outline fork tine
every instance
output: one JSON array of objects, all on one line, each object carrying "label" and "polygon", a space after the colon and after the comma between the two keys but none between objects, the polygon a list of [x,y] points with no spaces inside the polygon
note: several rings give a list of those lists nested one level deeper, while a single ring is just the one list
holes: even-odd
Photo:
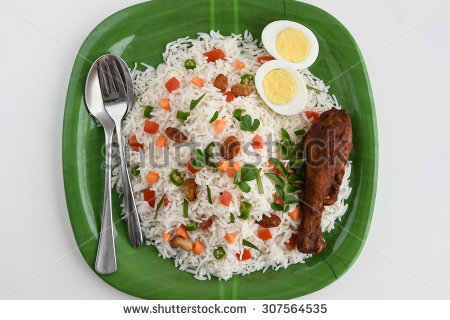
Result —
[{"label": "fork tine", "polygon": [[112,73],[112,77],[114,80],[115,87],[118,92],[120,97],[126,97],[126,92],[123,80],[121,75],[118,69],[116,59],[112,57],[112,58],[107,60],[109,60],[109,65],[112,65],[111,69]]},{"label": "fork tine", "polygon": [[109,89],[108,85],[106,81],[104,67],[104,63],[101,61],[99,61],[98,66],[98,73],[100,85],[101,88],[103,93],[103,97],[105,97],[109,95]]},{"label": "fork tine", "polygon": [[109,84],[108,88],[110,89],[109,92],[111,93],[116,92],[118,91],[115,85],[114,79],[113,79],[114,77],[109,66],[108,59],[105,59],[104,65],[105,67],[105,72],[107,80]]}]

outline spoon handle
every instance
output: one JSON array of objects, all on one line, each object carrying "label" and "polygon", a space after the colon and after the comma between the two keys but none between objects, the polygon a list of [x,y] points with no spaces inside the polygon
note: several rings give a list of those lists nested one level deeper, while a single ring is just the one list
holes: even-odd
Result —
[{"label": "spoon handle", "polygon": [[96,271],[101,274],[109,274],[114,273],[117,269],[114,241],[112,213],[111,196],[111,151],[112,137],[114,128],[109,129],[109,128],[104,127],[105,135],[105,176],[104,199],[103,207],[102,222],[95,267]]},{"label": "spoon handle", "polygon": [[138,248],[142,246],[143,239],[140,224],[132,188],[130,182],[126,159],[124,155],[124,151],[123,147],[122,138],[121,125],[119,120],[118,124],[116,121],[116,129],[117,137],[119,145],[119,150],[121,162],[121,168],[123,188],[124,198],[124,203],[128,225],[128,230],[129,236],[131,243],[134,248]]}]

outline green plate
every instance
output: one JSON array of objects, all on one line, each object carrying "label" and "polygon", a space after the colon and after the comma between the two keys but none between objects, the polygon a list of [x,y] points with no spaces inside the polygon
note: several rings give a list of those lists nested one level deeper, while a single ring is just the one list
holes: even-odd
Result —
[{"label": "green plate", "polygon": [[[109,53],[119,55],[132,67],[136,61],[155,66],[162,62],[162,56],[166,43],[187,35],[195,38],[196,32],[207,32],[212,29],[219,30],[222,34],[241,33],[248,29],[255,37],[259,37],[265,25],[275,20],[286,19],[302,23],[314,32],[319,42],[320,52],[317,60],[310,70],[330,85],[340,104],[349,111],[352,121],[354,136],[354,148],[351,155],[353,166],[351,177],[351,186],[353,190],[349,199],[347,213],[331,233],[325,233],[327,248],[318,256],[314,256],[304,264],[299,264],[277,271],[256,272],[245,276],[234,276],[230,281],[197,281],[191,274],[177,270],[172,260],[159,258],[155,248],[146,246],[140,249],[133,249],[128,240],[126,224],[122,221],[116,224],[115,236],[118,270],[114,275],[98,275],[110,285],[128,294],[147,299],[285,299],[297,297],[316,291],[330,284],[344,274],[352,265],[360,253],[369,230],[375,198],[378,164],[378,146],[375,109],[368,76],[359,48],[350,34],[340,22],[321,9],[304,3],[293,1],[255,0],[156,0],[127,8],[112,15],[98,25],[85,40],[75,61],[69,85],[65,109],[63,136],[63,165],[66,199],[73,231],[81,252],[89,266],[94,270],[103,200],[104,172],[102,167],[104,150],[104,134],[87,111],[84,100],[85,81],[92,62],[101,55]],[[120,220],[120,199],[113,193],[114,221]]]}]

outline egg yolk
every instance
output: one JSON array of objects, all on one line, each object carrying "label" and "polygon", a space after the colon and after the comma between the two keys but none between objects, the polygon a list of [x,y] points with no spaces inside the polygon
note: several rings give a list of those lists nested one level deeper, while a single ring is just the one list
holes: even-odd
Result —
[{"label": "egg yolk", "polygon": [[301,61],[305,59],[308,55],[310,51],[310,44],[308,39],[304,33],[296,29],[292,28],[288,28],[279,33],[276,39],[276,48],[281,57],[286,60],[290,62],[296,63]]},{"label": "egg yolk", "polygon": [[288,102],[295,96],[296,86],[294,78],[288,71],[281,69],[274,69],[266,74],[263,80],[263,89],[266,96],[270,101],[276,104],[283,104]]}]

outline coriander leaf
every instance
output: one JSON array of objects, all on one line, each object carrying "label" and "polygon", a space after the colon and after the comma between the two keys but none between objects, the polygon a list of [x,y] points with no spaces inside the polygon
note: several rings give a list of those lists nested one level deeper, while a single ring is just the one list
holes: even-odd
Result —
[{"label": "coriander leaf", "polygon": [[200,161],[201,162],[206,164],[206,157],[205,157],[200,149],[196,149],[195,152],[195,156],[196,160]]},{"label": "coriander leaf", "polygon": [[278,211],[282,211],[283,209],[283,205],[278,203],[273,202],[269,204],[271,205],[270,206],[273,210]]},{"label": "coriander leaf", "polygon": [[259,119],[255,119],[253,122],[251,129],[251,133],[252,132],[256,131],[259,127],[260,125],[260,121]]},{"label": "coriander leaf", "polygon": [[294,174],[292,174],[288,176],[287,181],[290,182],[297,183],[301,183],[303,182],[302,178]]},{"label": "coriander leaf", "polygon": [[292,169],[293,168],[304,162],[306,159],[303,157],[299,158],[297,158],[292,165]]},{"label": "coriander leaf", "polygon": [[165,193],[159,202],[158,202],[155,213],[154,219],[156,219],[158,214],[158,212],[163,202],[166,195]]},{"label": "coriander leaf", "polygon": [[296,197],[292,195],[287,195],[285,198],[285,204],[289,204],[298,203],[298,201],[297,197]]},{"label": "coriander leaf", "polygon": [[239,182],[238,186],[242,192],[248,193],[251,189],[250,187],[246,182],[242,181],[240,182]]},{"label": "coriander leaf", "polygon": [[297,186],[293,185],[289,185],[287,188],[287,192],[290,193],[300,193],[303,191]]},{"label": "coriander leaf", "polygon": [[176,117],[176,118],[181,120],[183,121],[187,120],[188,116],[189,118],[190,113],[186,112],[178,111]]},{"label": "coriander leaf", "polygon": [[152,113],[151,112],[155,109],[154,108],[150,106],[146,106],[144,112],[144,117],[148,118],[152,118],[154,116],[150,114]]},{"label": "coriander leaf", "polygon": [[290,146],[291,142],[291,141],[289,133],[283,128],[281,128],[281,133],[283,140],[287,142]]},{"label": "coriander leaf", "polygon": [[252,125],[252,119],[250,115],[244,115],[241,120],[240,123],[240,129],[244,131],[251,131]]},{"label": "coriander leaf", "polygon": [[235,218],[234,214],[230,212],[230,223],[234,223],[235,222]]},{"label": "coriander leaf", "polygon": [[242,114],[246,111],[243,109],[236,109],[233,113],[233,117],[237,119],[239,121],[241,121],[242,117]]},{"label": "coriander leaf", "polygon": [[288,155],[288,150],[282,143],[278,142],[277,141],[276,145],[280,150],[280,151],[283,156],[283,157],[287,157]]},{"label": "coriander leaf", "polygon": [[283,201],[284,202],[285,197],[285,193],[282,187],[278,185],[275,185],[275,189],[276,188],[278,193],[280,197]]},{"label": "coriander leaf", "polygon": [[233,184],[238,184],[239,180],[239,170],[236,170],[235,175],[234,173]]},{"label": "coriander leaf", "polygon": [[271,158],[268,160],[272,161],[272,162],[282,174],[286,177],[288,173],[286,168],[280,160],[275,158]]},{"label": "coriander leaf", "polygon": [[210,120],[209,123],[211,123],[215,121],[218,117],[219,113],[218,115],[218,111],[216,111],[213,116]]},{"label": "coriander leaf", "polygon": [[301,142],[296,144],[295,144],[293,149],[294,155],[299,151],[300,151],[302,147],[302,143]]},{"label": "coriander leaf", "polygon": [[244,239],[242,243],[245,246],[250,247],[259,251],[260,253],[261,251],[261,250],[253,244],[250,242]]},{"label": "coriander leaf", "polygon": [[297,136],[306,134],[305,133],[305,130],[301,129],[302,130],[298,130],[293,133]]},{"label": "coriander leaf", "polygon": [[207,192],[208,202],[211,204],[213,204],[212,200],[210,187],[207,185]]},{"label": "coriander leaf", "polygon": [[242,168],[241,169],[241,181],[250,181],[256,179],[256,178],[258,174],[258,170],[254,165],[248,164],[244,164]]},{"label": "coriander leaf", "polygon": [[265,175],[277,184],[278,184],[282,187],[284,187],[285,184],[283,179],[282,179],[277,175],[273,173],[265,173]]},{"label": "coriander leaf", "polygon": [[314,90],[312,91],[320,92],[324,93],[325,92],[309,85],[306,85],[307,89]]},{"label": "coriander leaf", "polygon": [[193,110],[198,104],[206,94],[205,92],[204,94],[197,99],[191,101],[190,106],[190,110]]},{"label": "coriander leaf", "polygon": [[217,173],[218,172],[218,168],[216,163],[208,160],[207,158],[207,166],[208,164],[211,168],[212,167],[214,173]]},{"label": "coriander leaf", "polygon": [[288,212],[290,207],[289,205],[286,205],[283,210],[283,214],[285,212]]},{"label": "coriander leaf", "polygon": [[188,200],[184,199],[183,204],[183,212],[184,218],[188,218]]},{"label": "coriander leaf", "polygon": [[263,187],[261,178],[260,173],[262,169],[261,168],[258,170],[258,174],[256,179],[257,181],[258,189],[258,193],[260,194],[264,194],[264,189]]}]

